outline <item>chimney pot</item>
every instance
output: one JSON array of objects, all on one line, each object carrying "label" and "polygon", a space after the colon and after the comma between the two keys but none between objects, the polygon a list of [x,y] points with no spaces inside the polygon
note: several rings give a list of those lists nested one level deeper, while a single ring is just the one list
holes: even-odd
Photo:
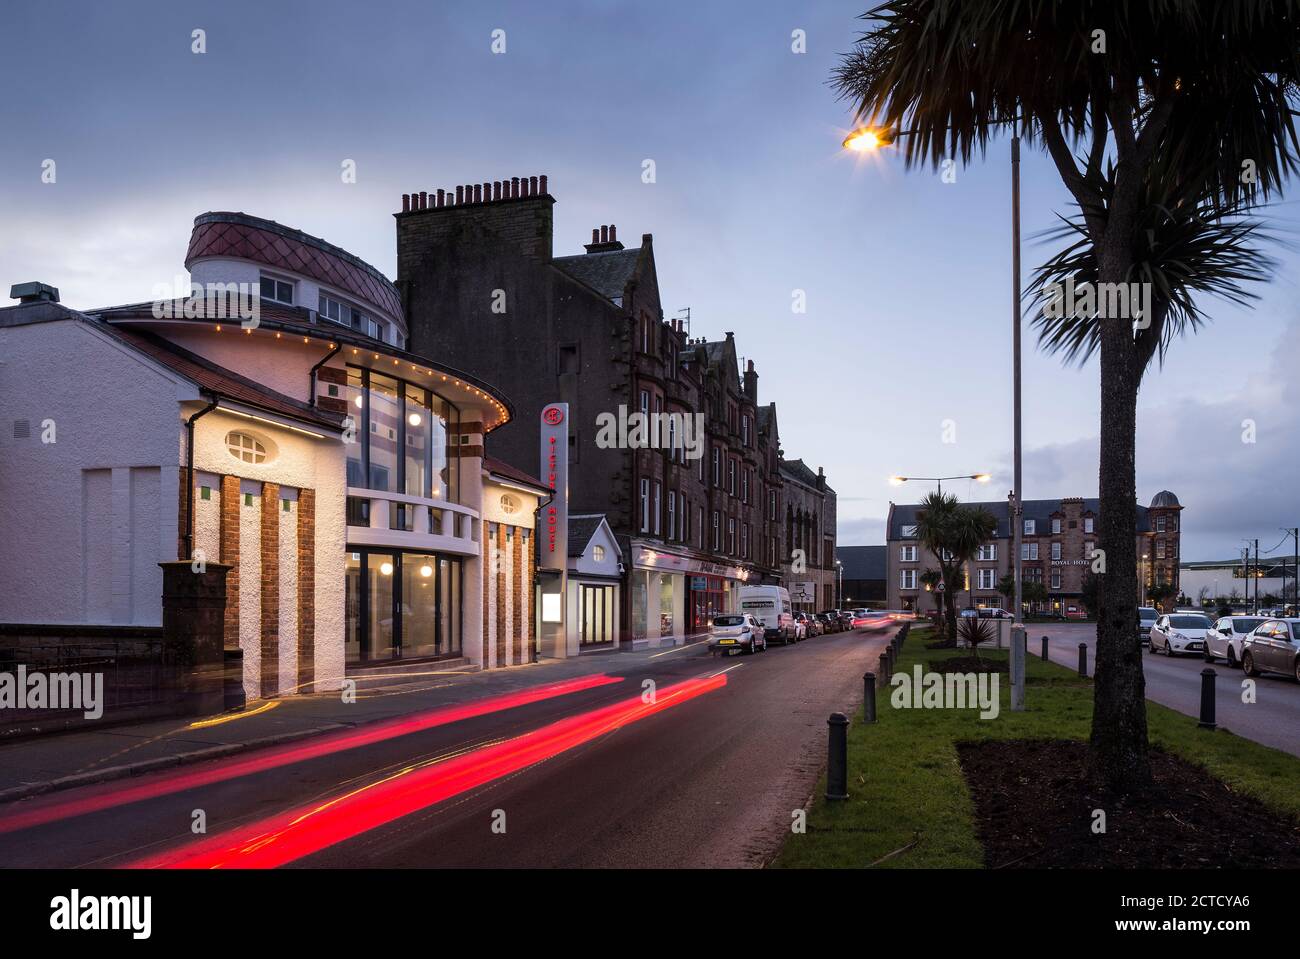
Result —
[{"label": "chimney pot", "polygon": [[436,195],[436,206],[441,209],[444,206],[445,194],[443,189],[438,189]]},{"label": "chimney pot", "polygon": [[402,212],[410,212],[411,208],[411,199],[410,194],[402,194]]},{"label": "chimney pot", "polygon": [[538,192],[538,178],[532,175],[529,179],[529,196],[536,196]]},{"label": "chimney pot", "polygon": [[515,198],[519,197],[519,177],[511,177],[511,190],[510,194],[511,198]]},{"label": "chimney pot", "polygon": [[616,229],[616,225],[611,224],[609,228],[609,242],[617,242]]},{"label": "chimney pot", "polygon": [[600,243],[607,243],[609,239],[609,229],[607,225],[602,225],[600,228]]},{"label": "chimney pot", "polygon": [[463,202],[463,192],[464,188],[461,184],[456,187],[456,201],[457,205]]},{"label": "chimney pot", "polygon": [[541,175],[539,184],[540,188],[540,193],[544,195],[548,194],[548,179],[547,175]]},{"label": "chimney pot", "polygon": [[491,202],[491,182],[484,182],[482,185],[482,194],[484,202]]},{"label": "chimney pot", "polygon": [[493,186],[493,200],[496,201],[501,199],[501,181],[494,181]]},{"label": "chimney pot", "polygon": [[477,203],[482,201],[481,184],[473,184],[473,202]]},{"label": "chimney pot", "polygon": [[419,191],[419,209],[423,210],[427,208],[427,191]]}]

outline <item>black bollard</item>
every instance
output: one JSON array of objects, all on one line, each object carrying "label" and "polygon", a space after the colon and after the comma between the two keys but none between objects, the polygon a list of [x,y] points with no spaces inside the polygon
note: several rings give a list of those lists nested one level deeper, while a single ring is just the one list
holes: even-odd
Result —
[{"label": "black bollard", "polygon": [[1049,638],[1046,634],[1041,637],[1041,658],[1044,662],[1048,660],[1048,654]]},{"label": "black bollard", "polygon": [[1078,675],[1082,678],[1087,678],[1088,674],[1087,652],[1087,647],[1086,643],[1080,642],[1078,648]]},{"label": "black bollard", "polygon": [[1217,674],[1213,668],[1207,667],[1201,671],[1201,692],[1199,728],[1214,730],[1216,726],[1215,701],[1215,682]]},{"label": "black bollard", "polygon": [[847,734],[848,720],[842,713],[836,712],[829,717],[827,784],[826,799],[829,801],[844,800],[848,798],[847,787]]},{"label": "black bollard", "polygon": [[892,650],[886,647],[881,654],[880,666],[885,682],[888,683],[893,674],[893,661]]},{"label": "black bollard", "polygon": [[867,671],[863,676],[864,699],[864,720],[867,724],[876,722],[876,699],[875,694],[876,674]]}]

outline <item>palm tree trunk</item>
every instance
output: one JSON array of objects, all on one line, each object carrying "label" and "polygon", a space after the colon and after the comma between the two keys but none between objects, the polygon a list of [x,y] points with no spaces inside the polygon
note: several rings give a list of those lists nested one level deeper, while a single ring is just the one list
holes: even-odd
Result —
[{"label": "palm tree trunk", "polygon": [[[1137,600],[1135,449],[1136,403],[1141,374],[1134,357],[1132,330],[1127,319],[1116,318],[1101,320],[1100,351],[1101,416],[1099,470],[1100,542],[1105,558],[1104,572],[1099,577],[1091,762],[1094,779],[1128,791],[1150,780],[1143,666],[1135,629]],[[1124,270],[1106,270],[1104,258],[1102,275],[1117,282],[1126,279]]]}]

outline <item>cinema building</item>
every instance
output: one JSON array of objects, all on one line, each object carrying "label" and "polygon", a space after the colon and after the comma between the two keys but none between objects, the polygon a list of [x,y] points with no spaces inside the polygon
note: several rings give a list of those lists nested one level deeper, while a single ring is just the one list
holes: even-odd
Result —
[{"label": "cinema building", "polygon": [[437,659],[487,668],[530,661],[534,653],[533,548],[535,513],[546,491],[531,474],[485,456],[485,440],[513,417],[512,405],[496,387],[431,357],[410,352],[398,288],[378,270],[332,244],[270,221],[238,213],[205,213],[196,219],[184,265],[200,287],[235,284],[248,295],[237,312],[213,315],[213,301],[160,300],[80,311],[59,304],[57,290],[39,283],[14,288],[20,303],[0,310],[0,404],[5,410],[0,500],[12,506],[0,521],[0,647],[40,635],[46,644],[96,637],[161,635],[169,601],[197,587],[225,598],[218,629],[225,649],[242,649],[244,689],[249,698],[336,689],[347,674],[398,661]]}]

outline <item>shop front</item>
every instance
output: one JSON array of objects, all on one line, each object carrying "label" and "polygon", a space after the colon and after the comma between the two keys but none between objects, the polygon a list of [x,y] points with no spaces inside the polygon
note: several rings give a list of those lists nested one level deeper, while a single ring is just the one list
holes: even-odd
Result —
[{"label": "shop front", "polygon": [[632,565],[628,573],[630,598],[630,632],[633,644],[650,645],[685,641],[688,637],[706,632],[713,616],[737,610],[739,586],[759,580],[756,572],[739,566],[726,566],[680,553],[632,541]]},{"label": "shop front", "polygon": [[350,550],[347,559],[346,598],[346,662],[353,664],[399,659],[459,657],[462,653],[461,615],[462,563],[459,557],[376,548]]}]

